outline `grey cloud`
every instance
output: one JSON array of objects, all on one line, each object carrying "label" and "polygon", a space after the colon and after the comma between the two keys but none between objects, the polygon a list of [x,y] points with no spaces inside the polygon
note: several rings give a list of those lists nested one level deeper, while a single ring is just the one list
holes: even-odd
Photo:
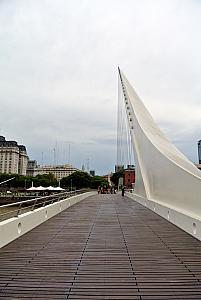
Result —
[{"label": "grey cloud", "polygon": [[[0,90],[1,112],[0,124],[1,134],[26,144],[31,157],[41,160],[41,152],[46,153],[46,162],[51,162],[51,152],[56,142],[62,144],[62,141],[72,141],[72,162],[79,167],[90,156],[91,166],[101,173],[105,173],[113,169],[116,157],[117,71],[117,64],[121,67],[158,123],[164,129],[168,136],[191,159],[196,161],[196,141],[201,138],[199,117],[201,109],[200,93],[201,69],[201,43],[200,38],[201,22],[200,18],[201,6],[200,1],[174,0],[108,1],[77,0],[73,1],[59,0],[8,0],[0,2]],[[60,161],[66,160],[66,147],[60,145]]]}]

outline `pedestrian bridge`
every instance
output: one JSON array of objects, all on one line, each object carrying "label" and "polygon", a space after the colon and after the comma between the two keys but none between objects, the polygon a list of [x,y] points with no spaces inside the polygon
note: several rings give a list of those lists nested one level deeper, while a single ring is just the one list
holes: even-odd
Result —
[{"label": "pedestrian bridge", "polygon": [[113,299],[117,300],[136,299],[201,299],[201,242],[134,200],[117,194],[113,195],[93,195],[70,207],[14,241],[6,246],[0,249],[0,299]]},{"label": "pedestrian bridge", "polygon": [[[24,207],[23,214],[21,207],[13,217],[0,222],[0,276],[0,299],[7,299],[113,299],[117,300],[136,299],[144,300],[169,299],[201,299],[201,206],[200,202],[201,188],[201,174],[192,163],[171,144],[157,126],[130,84],[119,69],[119,97],[123,99],[123,106],[126,114],[129,132],[134,151],[136,168],[136,181],[134,194],[126,193],[125,198],[120,195],[98,195],[93,192],[67,198],[62,196],[57,199],[45,200],[45,204],[39,202],[39,207],[34,203],[31,210]],[[122,144],[118,139],[118,146]],[[120,133],[122,128],[118,126]]]}]

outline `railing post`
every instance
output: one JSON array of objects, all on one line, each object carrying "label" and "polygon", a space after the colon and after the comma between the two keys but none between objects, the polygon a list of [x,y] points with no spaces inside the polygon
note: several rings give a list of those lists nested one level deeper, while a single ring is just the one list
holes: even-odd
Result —
[{"label": "railing post", "polygon": [[21,202],[17,202],[12,204],[8,204],[4,206],[1,207],[4,208],[13,208],[13,210],[5,214],[0,212],[0,221],[5,218],[8,219],[12,216],[17,217],[25,211],[29,211],[29,212],[33,211],[38,207],[44,207],[48,204],[53,204],[54,202],[58,202],[64,199],[66,199],[75,195],[81,194],[81,193],[85,192],[84,190],[80,191],[81,190],[71,190],[73,191],[64,192],[60,194],[55,194],[50,196],[46,196],[38,198],[27,200]]},{"label": "railing post", "polygon": [[20,202],[20,204],[17,211],[16,216],[17,217],[18,217],[21,211],[22,202],[21,204]]},{"label": "railing post", "polygon": [[31,210],[33,211],[35,208],[36,202],[37,204],[37,198],[34,202]]}]

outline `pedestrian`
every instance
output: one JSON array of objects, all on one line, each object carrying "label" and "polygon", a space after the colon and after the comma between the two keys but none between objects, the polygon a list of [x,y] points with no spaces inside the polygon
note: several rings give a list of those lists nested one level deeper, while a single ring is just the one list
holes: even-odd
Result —
[{"label": "pedestrian", "polygon": [[125,188],[123,185],[122,190],[122,198],[124,196]]}]

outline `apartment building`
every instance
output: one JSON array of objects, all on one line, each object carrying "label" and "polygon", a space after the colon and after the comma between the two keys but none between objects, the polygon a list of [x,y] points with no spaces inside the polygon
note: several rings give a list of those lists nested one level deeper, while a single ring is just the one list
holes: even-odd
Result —
[{"label": "apartment building", "polygon": [[28,163],[27,171],[27,175],[30,176],[35,176],[45,174],[53,174],[57,180],[59,180],[70,175],[76,171],[80,171],[80,170],[72,166],[67,164],[65,165],[49,165],[41,166],[36,164],[38,163],[34,160],[30,160]]},{"label": "apartment building", "polygon": [[15,141],[7,141],[4,136],[0,136],[0,173],[26,175],[26,174],[28,159],[28,158],[25,145],[20,145]]}]

